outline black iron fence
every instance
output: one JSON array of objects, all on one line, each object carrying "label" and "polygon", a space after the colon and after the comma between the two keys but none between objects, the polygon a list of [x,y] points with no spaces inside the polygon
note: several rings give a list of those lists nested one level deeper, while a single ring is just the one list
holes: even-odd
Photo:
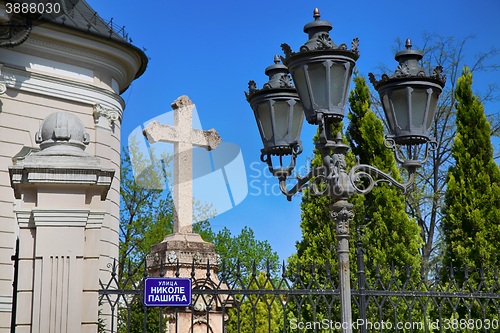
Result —
[{"label": "black iron fence", "polygon": [[[217,275],[212,273],[208,266],[203,278],[195,278],[195,271],[201,269],[193,263],[191,274],[193,279],[192,302],[191,307],[143,307],[143,282],[148,273],[143,266],[144,276],[136,277],[130,274],[124,278],[122,284],[118,281],[115,264],[113,266],[110,280],[106,283],[101,282],[100,303],[103,309],[100,330],[104,332],[214,332],[339,332],[348,325],[355,332],[500,332],[500,287],[496,268],[448,268],[446,278],[436,275],[431,278],[425,278],[417,271],[408,266],[372,267],[365,268],[363,249],[358,246],[356,271],[352,273],[352,322],[343,324],[340,319],[340,293],[338,287],[338,269],[327,264],[323,265],[281,267],[281,276],[277,276],[268,266],[258,267],[254,266],[244,274],[237,266],[235,271],[229,271],[222,263]],[[174,269],[179,277],[179,264],[169,268]]]}]

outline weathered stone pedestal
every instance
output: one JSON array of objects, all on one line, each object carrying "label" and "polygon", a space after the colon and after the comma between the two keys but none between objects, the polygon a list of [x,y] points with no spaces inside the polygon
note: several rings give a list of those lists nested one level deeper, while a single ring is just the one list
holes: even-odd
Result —
[{"label": "weathered stone pedestal", "polygon": [[[215,251],[214,244],[203,241],[200,235],[192,233],[177,233],[169,235],[160,243],[153,245],[150,254],[147,259],[147,264],[149,276],[159,277],[161,272],[165,277],[177,277],[192,278],[192,285],[193,289],[199,288],[204,289],[211,289],[213,285],[218,286],[219,282],[217,275],[220,257]],[[208,332],[219,333],[224,333],[224,322],[228,320],[227,308],[231,306],[225,305],[225,313],[223,318],[221,299],[224,302],[224,297],[216,298],[206,295],[193,295],[192,305],[193,311],[187,307],[178,309],[177,319],[176,321],[174,308],[165,308],[163,313],[168,321],[166,332],[175,332],[176,324],[179,333],[207,332],[207,326],[209,326]],[[163,269],[159,268],[163,262]]]}]

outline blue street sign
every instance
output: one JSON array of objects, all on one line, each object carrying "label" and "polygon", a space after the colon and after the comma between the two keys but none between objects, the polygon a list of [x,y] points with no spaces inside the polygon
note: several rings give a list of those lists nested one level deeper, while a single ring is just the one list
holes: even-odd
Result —
[{"label": "blue street sign", "polygon": [[146,306],[157,306],[164,307],[168,306],[172,307],[179,306],[183,307],[191,305],[192,296],[192,286],[190,278],[163,278],[149,277],[145,279],[144,286],[144,293],[143,304]]}]

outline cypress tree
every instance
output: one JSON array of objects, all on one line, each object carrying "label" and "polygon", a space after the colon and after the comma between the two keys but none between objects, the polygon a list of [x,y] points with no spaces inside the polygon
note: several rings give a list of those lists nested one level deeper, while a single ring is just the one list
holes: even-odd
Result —
[{"label": "cypress tree", "polygon": [[[493,149],[490,136],[490,126],[485,115],[483,106],[476,95],[471,91],[472,75],[469,68],[464,67],[462,75],[458,80],[455,94],[458,102],[456,106],[456,114],[457,132],[452,149],[452,153],[455,163],[448,171],[443,224],[445,247],[442,273],[446,276],[450,273],[447,269],[452,263],[454,267],[471,266],[479,268],[481,264],[488,266],[498,265],[500,257],[498,246],[500,238],[500,169],[493,159]],[[459,270],[454,274],[456,279],[463,277],[463,271]]]},{"label": "cypress tree", "polygon": [[[376,185],[371,192],[363,196],[354,196],[351,200],[355,207],[355,222],[357,226],[364,226],[363,244],[369,260],[372,264],[389,265],[393,263],[397,265],[408,265],[414,268],[415,274],[420,265],[419,249],[421,246],[420,229],[414,220],[410,220],[405,211],[405,197],[396,188],[385,185]],[[371,103],[370,92],[364,77],[356,76],[354,79],[355,87],[351,92],[349,99],[350,107],[348,117],[350,121],[347,131],[347,137],[353,153],[358,157],[361,164],[367,164],[377,168],[385,173],[389,173],[397,182],[402,182],[392,151],[384,146],[384,130],[382,122],[370,109]]]}]

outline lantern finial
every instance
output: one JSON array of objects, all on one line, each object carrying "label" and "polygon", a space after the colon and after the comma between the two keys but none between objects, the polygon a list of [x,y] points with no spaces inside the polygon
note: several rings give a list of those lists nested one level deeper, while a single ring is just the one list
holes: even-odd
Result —
[{"label": "lantern finial", "polygon": [[318,20],[319,22],[320,16],[321,16],[318,8],[316,8],[315,7],[313,16],[317,22]]},{"label": "lantern finial", "polygon": [[406,45],[405,45],[407,49],[411,49],[412,47],[412,43],[410,38],[409,37],[406,41]]}]

